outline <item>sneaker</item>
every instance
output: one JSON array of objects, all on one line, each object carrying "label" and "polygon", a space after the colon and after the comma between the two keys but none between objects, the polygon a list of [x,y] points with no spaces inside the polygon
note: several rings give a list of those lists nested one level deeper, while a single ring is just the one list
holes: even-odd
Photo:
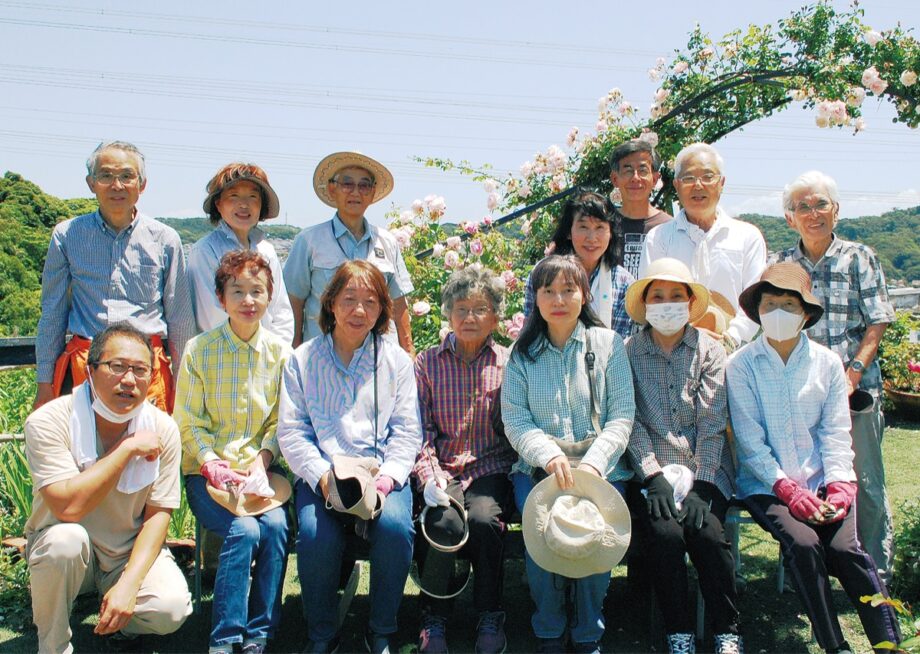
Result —
[{"label": "sneaker", "polygon": [[666,638],[669,650],[669,654],[695,654],[695,636],[691,633],[676,633],[672,634],[668,634]]},{"label": "sneaker", "polygon": [[372,654],[390,654],[390,639],[388,634],[378,634],[368,629],[365,633],[365,645],[368,651]]},{"label": "sneaker", "polygon": [[306,647],[303,651],[303,654],[335,654],[338,652],[341,643],[339,634],[335,636],[335,637],[329,640],[319,641],[309,641]]},{"label": "sneaker", "polygon": [[741,636],[730,633],[720,634],[715,636],[715,654],[743,654],[743,642]]},{"label": "sneaker", "polygon": [[266,650],[266,644],[253,641],[244,643],[241,650],[241,654],[265,654]]},{"label": "sneaker", "polygon": [[536,652],[540,654],[564,654],[566,651],[566,642],[564,636],[561,636],[556,638],[537,638],[537,643]]},{"label": "sneaker", "polygon": [[577,642],[573,643],[573,652],[576,654],[601,654],[600,643],[599,641],[595,641],[591,642]]},{"label": "sneaker", "polygon": [[500,654],[505,651],[507,643],[504,627],[505,615],[504,611],[485,611],[480,614],[477,630],[477,636],[475,647],[475,654]]},{"label": "sneaker", "polygon": [[418,651],[422,654],[448,654],[448,648],[446,638],[446,618],[428,613],[424,613],[422,620],[422,625],[419,636],[419,646]]}]

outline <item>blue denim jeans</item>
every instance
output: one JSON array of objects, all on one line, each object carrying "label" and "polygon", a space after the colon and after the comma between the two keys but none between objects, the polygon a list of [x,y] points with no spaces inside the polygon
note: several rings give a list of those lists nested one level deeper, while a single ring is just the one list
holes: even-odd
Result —
[{"label": "blue denim jeans", "polygon": [[[337,634],[337,591],[346,537],[356,538],[351,518],[326,507],[323,497],[299,479],[295,486],[295,502],[298,518],[297,561],[308,637],[312,642],[329,641]],[[377,634],[391,634],[397,631],[397,615],[411,563],[415,532],[411,514],[412,504],[411,490],[407,484],[387,495],[381,515],[370,523],[368,538],[370,545],[370,605],[369,628]]]},{"label": "blue denim jeans", "polygon": [[287,559],[288,524],[286,510],[282,506],[255,517],[238,517],[212,500],[206,489],[206,481],[201,475],[190,475],[185,478],[186,494],[191,510],[204,528],[223,537],[215,582],[212,609],[212,630],[208,646],[214,647],[246,642],[264,643],[273,636],[279,624],[281,615],[281,594]]},{"label": "blue denim jeans", "polygon": [[[602,573],[578,579],[567,578],[540,568],[525,550],[525,565],[531,596],[536,608],[531,620],[534,633],[538,638],[558,638],[563,636],[569,626],[572,641],[576,643],[589,643],[599,641],[604,634],[605,624],[603,613],[603,604],[610,581],[610,572]],[[511,475],[517,508],[522,513],[528,495],[535,484],[530,476],[516,472]],[[571,616],[567,607],[567,595],[570,596]]]}]

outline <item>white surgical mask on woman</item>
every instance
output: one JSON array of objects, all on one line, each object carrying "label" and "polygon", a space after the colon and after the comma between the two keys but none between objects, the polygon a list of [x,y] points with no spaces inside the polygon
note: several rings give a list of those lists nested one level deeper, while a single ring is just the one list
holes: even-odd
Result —
[{"label": "white surgical mask on woman", "polygon": [[788,312],[780,308],[778,308],[766,313],[760,313],[761,325],[766,336],[771,339],[777,341],[785,341],[796,337],[801,330],[806,319],[805,315],[801,314]]},{"label": "white surgical mask on woman", "polygon": [[689,322],[689,302],[674,302],[670,303],[647,304],[645,312],[647,320],[652,327],[665,336],[670,336],[681,330]]}]

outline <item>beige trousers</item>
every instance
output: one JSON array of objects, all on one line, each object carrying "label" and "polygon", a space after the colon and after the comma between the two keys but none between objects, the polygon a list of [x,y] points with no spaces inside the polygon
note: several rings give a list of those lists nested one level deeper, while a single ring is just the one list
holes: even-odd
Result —
[{"label": "beige trousers", "polygon": [[[102,572],[99,568],[89,534],[82,525],[74,523],[59,523],[31,535],[27,549],[27,559],[30,571],[33,617],[38,633],[38,651],[42,653],[69,653],[73,651],[71,643],[70,615],[76,596],[95,590],[104,595],[119,579],[128,561],[127,555],[111,570]],[[192,609],[187,583],[168,549],[164,547],[146,575],[138,592],[134,616],[122,631],[128,634],[166,634],[174,632],[182,625]]]}]

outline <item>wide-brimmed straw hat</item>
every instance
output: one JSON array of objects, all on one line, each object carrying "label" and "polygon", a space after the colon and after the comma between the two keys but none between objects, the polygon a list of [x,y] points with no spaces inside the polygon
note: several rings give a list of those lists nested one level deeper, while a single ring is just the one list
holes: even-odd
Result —
[{"label": "wide-brimmed straw hat", "polygon": [[365,155],[355,152],[337,152],[327,156],[320,161],[313,174],[313,184],[314,190],[320,200],[329,206],[336,208],[336,204],[329,194],[327,184],[340,170],[351,167],[358,167],[366,170],[373,176],[375,183],[375,190],[372,202],[377,202],[385,197],[393,190],[394,184],[393,176],[387,168],[377,161]]},{"label": "wide-brimmed straw hat", "polygon": [[694,281],[688,267],[677,259],[667,258],[662,258],[654,261],[649,265],[644,277],[632,283],[627,290],[626,299],[626,309],[629,316],[637,323],[643,326],[646,322],[646,308],[643,296],[645,290],[653,281],[658,280],[689,284],[695,298],[690,308],[689,322],[693,323],[705,313],[709,305],[710,293],[705,286]]},{"label": "wide-brimmed straw hat", "polygon": [[354,457],[342,455],[332,455],[332,476],[328,489],[327,507],[339,512],[355,516],[363,520],[371,520],[380,514],[385,499],[382,493],[377,492],[374,480],[379,470],[379,462],[373,457]]},{"label": "wide-brimmed straw hat", "polygon": [[805,311],[808,316],[803,328],[809,328],[818,322],[823,315],[824,309],[817,297],[811,291],[811,277],[799,264],[792,262],[779,262],[768,267],[763,273],[759,281],[753,284],[743,291],[739,298],[739,304],[749,318],[757,324],[761,323],[758,306],[762,288],[768,285],[782,291],[792,291],[801,297]]},{"label": "wide-brimmed straw hat", "polygon": [[533,488],[527,498],[522,515],[522,530],[526,549],[535,563],[545,570],[571,578],[582,578],[590,575],[608,572],[619,563],[627,551],[631,536],[630,515],[625,501],[609,482],[586,471],[573,469],[574,487],[565,491],[559,487],[554,476],[550,475]]},{"label": "wide-brimmed straw hat", "polygon": [[290,497],[292,493],[292,488],[287,478],[283,475],[269,471],[267,477],[270,486],[275,493],[272,498],[249,494],[243,494],[235,495],[226,490],[220,490],[208,484],[207,490],[211,498],[236,516],[256,516],[283,505]]},{"label": "wide-brimmed straw hat", "polygon": [[731,321],[736,316],[736,310],[725,296],[718,292],[710,289],[709,293],[710,295],[708,307],[701,318],[693,323],[695,327],[701,327],[718,334],[724,333],[727,329]]},{"label": "wide-brimmed straw hat", "polygon": [[278,196],[269,183],[266,175],[264,179],[255,171],[265,175],[262,169],[252,164],[233,164],[222,169],[209,182],[207,188],[208,195],[203,203],[203,209],[206,215],[210,216],[215,210],[215,204],[224,190],[243,181],[248,181],[257,185],[264,191],[265,205],[262,209],[263,214],[259,220],[273,219],[279,215],[280,207]]}]

